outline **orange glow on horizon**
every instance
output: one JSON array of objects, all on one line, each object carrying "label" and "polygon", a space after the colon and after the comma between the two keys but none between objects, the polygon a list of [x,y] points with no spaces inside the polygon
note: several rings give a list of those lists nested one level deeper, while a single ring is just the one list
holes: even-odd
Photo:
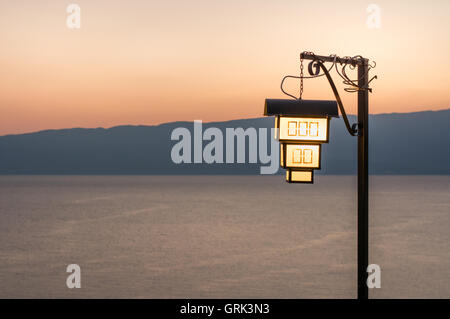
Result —
[{"label": "orange glow on horizon", "polygon": [[[265,98],[284,98],[278,87],[283,76],[288,74],[299,75],[299,53],[304,50],[322,54],[354,55],[359,54],[378,62],[371,74],[379,77],[371,83],[374,92],[370,96],[370,112],[374,114],[445,109],[450,108],[450,64],[449,60],[450,2],[446,0],[434,1],[432,6],[426,2],[377,0],[382,10],[382,24],[380,29],[369,29],[366,25],[366,8],[369,3],[353,0],[338,3],[330,0],[320,4],[297,1],[214,0],[172,1],[150,1],[138,0],[122,2],[78,0],[81,10],[81,30],[70,30],[65,26],[67,2],[34,0],[0,3],[0,68],[0,135],[73,127],[107,127],[130,124],[152,125],[167,122],[200,119],[206,122],[262,117],[261,109]],[[308,99],[334,99],[326,79],[305,80],[303,98]],[[348,114],[356,113],[356,96],[345,92],[339,77],[332,72]],[[298,94],[298,82],[290,81],[286,86],[289,91]]]}]

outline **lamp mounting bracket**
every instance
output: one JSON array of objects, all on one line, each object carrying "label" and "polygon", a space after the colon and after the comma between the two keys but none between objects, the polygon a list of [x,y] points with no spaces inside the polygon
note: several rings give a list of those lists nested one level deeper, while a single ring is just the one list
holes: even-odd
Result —
[{"label": "lamp mounting bracket", "polygon": [[[300,55],[300,60],[310,60],[308,67],[309,76],[305,76],[302,74],[299,76],[288,75],[283,78],[281,84],[281,89],[283,93],[295,99],[300,99],[286,92],[283,88],[284,81],[288,78],[293,78],[302,80],[320,77],[325,75],[331,86],[347,129],[352,136],[359,136],[360,126],[358,123],[351,125],[350,124],[344,108],[343,104],[333,80],[330,74],[330,72],[334,67],[338,75],[343,79],[343,84],[350,86],[343,89],[347,92],[355,92],[364,91],[373,92],[369,85],[372,80],[377,79],[377,76],[372,77],[365,85],[359,85],[361,79],[352,80],[347,74],[347,67],[353,71],[356,67],[362,67],[367,69],[367,74],[363,74],[363,78],[368,75],[369,70],[376,67],[376,61],[371,61],[359,55],[352,57],[348,56],[342,57],[335,55],[326,56],[316,55],[312,52],[303,51]],[[325,63],[333,63],[329,68],[325,67]]]}]

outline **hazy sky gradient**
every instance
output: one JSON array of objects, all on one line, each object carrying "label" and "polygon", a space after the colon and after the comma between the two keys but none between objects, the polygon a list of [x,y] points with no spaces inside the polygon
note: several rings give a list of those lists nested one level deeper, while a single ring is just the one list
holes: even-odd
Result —
[{"label": "hazy sky gradient", "polygon": [[[450,1],[319,1],[246,0],[136,1],[89,0],[67,1],[0,1],[0,134],[19,133],[53,128],[82,127],[107,127],[123,124],[154,124],[171,121],[200,119],[210,121],[262,116],[264,97],[283,97],[278,85],[283,75],[299,73],[299,52],[306,50],[326,55],[334,53],[342,56],[360,54],[378,62],[371,75],[378,74],[379,79],[374,81],[370,107],[371,113],[404,112],[450,108],[450,64],[449,60]],[[304,99],[333,99],[327,80],[323,79],[305,81]],[[66,8],[73,1],[81,6],[81,30],[71,30],[66,27]],[[366,7],[373,2],[382,8],[382,29],[368,29]],[[335,75],[348,113],[355,113],[356,96],[342,91],[341,80]],[[288,86],[296,95],[298,83],[292,82]]]}]

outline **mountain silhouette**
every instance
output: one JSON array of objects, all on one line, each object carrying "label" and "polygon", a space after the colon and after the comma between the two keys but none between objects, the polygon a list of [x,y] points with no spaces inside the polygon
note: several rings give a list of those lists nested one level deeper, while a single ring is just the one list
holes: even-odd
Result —
[{"label": "mountain silhouette", "polygon": [[[107,129],[101,128],[90,129],[80,128],[41,131],[34,133],[0,136],[0,174],[259,174],[261,164],[174,164],[171,159],[171,149],[178,141],[171,141],[171,131],[178,127],[186,127],[193,134],[193,122],[173,122],[154,126],[118,126]],[[449,110],[370,115],[370,126],[369,173],[374,174],[450,174],[450,108]],[[330,131],[330,144],[323,144],[322,169],[318,174],[356,174],[356,166],[357,138],[349,135],[345,128],[342,118],[331,120]],[[274,124],[273,118],[256,118],[221,122],[203,123],[203,131],[210,127],[216,127],[222,130],[225,139],[225,128],[272,128]],[[351,124],[356,121],[355,116],[349,116]],[[210,142],[204,141],[203,146]]]}]

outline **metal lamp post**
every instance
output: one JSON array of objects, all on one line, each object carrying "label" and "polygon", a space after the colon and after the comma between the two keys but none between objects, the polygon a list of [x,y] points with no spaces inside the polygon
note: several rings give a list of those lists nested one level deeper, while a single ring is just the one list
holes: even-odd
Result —
[{"label": "metal lamp post", "polygon": [[[335,55],[329,56],[319,56],[309,52],[304,52],[300,54],[301,66],[301,72],[300,76],[285,76],[281,84],[281,90],[299,102],[296,109],[289,108],[291,115],[297,113],[303,116],[310,113],[314,116],[314,103],[302,103],[303,78],[314,78],[325,75],[329,82],[334,94],[342,116],[348,131],[352,136],[357,136],[358,142],[358,182],[357,249],[357,258],[358,262],[357,273],[358,290],[357,291],[358,299],[368,299],[367,272],[367,268],[369,264],[369,226],[368,203],[368,157],[369,141],[368,137],[369,131],[368,100],[370,89],[369,84],[376,76],[369,80],[369,70],[376,66],[375,62],[371,65],[368,59],[358,56],[341,58]],[[350,92],[357,92],[358,98],[358,106],[357,123],[350,126],[343,104],[336,87],[329,73],[334,66],[337,72],[343,79],[345,84],[350,86],[344,90]],[[298,98],[284,91],[283,84],[287,78],[291,78],[300,79],[301,83],[300,88],[300,97]],[[351,80],[347,75],[345,70],[348,65],[351,69],[357,68],[357,80]],[[303,60],[310,60],[308,67],[309,76],[303,76]],[[335,116],[332,104],[329,112],[321,113],[329,116]],[[280,115],[281,111],[277,114],[267,112],[267,101],[266,99],[265,115]],[[332,65],[328,70],[323,64],[330,61]],[[285,110],[289,103],[286,102],[284,107],[279,108]],[[286,158],[286,153],[281,155]],[[283,153],[287,151],[282,148]],[[325,106],[318,104],[316,103],[317,106]],[[291,170],[288,168],[288,175]]]}]

